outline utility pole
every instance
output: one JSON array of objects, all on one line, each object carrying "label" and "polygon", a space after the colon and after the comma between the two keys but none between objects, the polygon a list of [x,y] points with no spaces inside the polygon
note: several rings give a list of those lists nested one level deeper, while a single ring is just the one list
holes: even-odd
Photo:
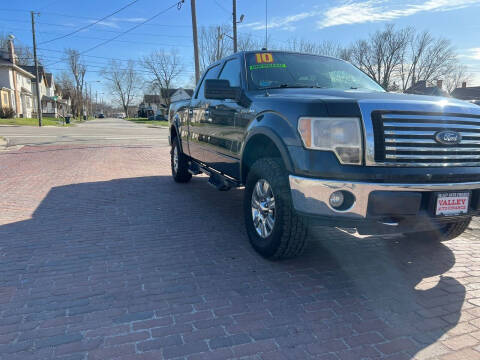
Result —
[{"label": "utility pole", "polygon": [[216,57],[216,61],[219,60],[220,60],[220,42],[222,38],[221,29],[219,25],[217,28],[217,44]]},{"label": "utility pole", "polygon": [[87,101],[88,97],[88,84],[85,80],[85,97],[83,103],[83,107],[84,115],[83,113],[84,119],[85,120],[89,119],[88,118],[88,105]]},{"label": "utility pole", "polygon": [[236,4],[236,0],[233,0],[232,9],[233,9],[232,13],[233,21],[233,43],[234,53],[238,52],[237,51],[237,23]]},{"label": "utility pole", "polygon": [[35,67],[36,77],[36,86],[37,108],[37,114],[39,127],[43,126],[42,125],[42,110],[40,92],[40,84],[38,64],[36,46],[35,20],[35,15],[40,13],[34,13],[36,12],[32,11],[31,12],[32,33],[33,41],[34,63]]},{"label": "utility pole", "polygon": [[89,99],[90,105],[90,113],[93,117],[93,111],[92,98],[92,94],[91,81],[89,85],[90,87],[89,91],[90,95]]},{"label": "utility pole", "polygon": [[200,78],[199,60],[198,47],[197,21],[196,20],[196,7],[195,0],[191,0],[191,6],[192,28],[193,34],[194,52],[195,74],[196,83],[198,83]]}]

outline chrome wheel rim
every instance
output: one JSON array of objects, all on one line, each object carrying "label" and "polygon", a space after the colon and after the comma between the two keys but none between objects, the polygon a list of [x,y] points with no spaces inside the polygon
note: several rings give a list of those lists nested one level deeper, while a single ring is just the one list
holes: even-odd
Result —
[{"label": "chrome wheel rim", "polygon": [[178,157],[178,147],[176,146],[174,146],[173,153],[173,169],[176,174],[178,170],[179,155]]},{"label": "chrome wheel rim", "polygon": [[251,208],[254,227],[258,235],[263,238],[270,236],[274,228],[275,222],[275,198],[270,184],[265,179],[259,179],[255,185],[252,193]]}]

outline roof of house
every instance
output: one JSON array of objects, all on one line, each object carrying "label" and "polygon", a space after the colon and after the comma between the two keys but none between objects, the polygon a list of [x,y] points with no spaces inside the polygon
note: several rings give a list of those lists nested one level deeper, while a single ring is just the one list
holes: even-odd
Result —
[{"label": "roof of house", "polygon": [[[165,89],[161,89],[161,96],[159,95],[151,95],[145,94],[144,97],[143,101],[144,103],[148,103],[163,104],[164,99],[169,98],[171,98],[174,93],[183,88],[176,88],[174,89]],[[193,90],[189,89],[182,89],[185,90],[191,97],[193,93]]]},{"label": "roof of house", "polygon": [[32,73],[22,67],[18,66],[14,64],[10,61],[6,59],[0,58],[0,67],[8,67],[12,68],[21,73],[25,76],[30,77],[28,78],[34,79],[35,77]]},{"label": "roof of house", "polygon": [[[36,72],[35,66],[27,65],[21,65],[20,67],[29,72],[32,74],[35,74]],[[45,77],[44,68],[44,67],[40,65],[38,68],[39,76],[42,77],[42,76]],[[36,79],[32,79],[32,82],[36,82]]]},{"label": "roof of house", "polygon": [[449,96],[447,92],[437,86],[427,87],[425,82],[423,81],[419,81],[413,86],[412,86],[405,91],[405,93],[421,95],[440,96]]},{"label": "roof of house", "polygon": [[168,89],[168,92],[167,89],[161,89],[161,94],[163,98],[169,98],[179,89]]},{"label": "roof of house", "polygon": [[480,86],[475,86],[477,87],[463,87],[457,88],[452,92],[452,96],[459,99],[466,100],[475,100],[480,99]]}]

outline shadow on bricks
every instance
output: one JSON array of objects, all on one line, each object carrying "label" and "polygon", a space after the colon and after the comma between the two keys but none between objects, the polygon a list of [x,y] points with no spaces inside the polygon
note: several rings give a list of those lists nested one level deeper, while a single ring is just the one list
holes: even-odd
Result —
[{"label": "shadow on bricks", "polygon": [[312,226],[309,246],[302,257],[282,262],[270,262],[259,257],[249,246],[242,219],[242,189],[219,193],[206,185],[206,178],[194,178],[190,184],[175,184],[168,175],[76,184],[52,188],[29,220],[0,226],[0,338],[5,342],[0,347],[0,355],[10,359],[53,358],[77,354],[81,359],[142,358],[148,353],[163,358],[208,358],[215,355],[219,358],[253,356],[257,359],[310,358],[329,353],[339,359],[382,358],[396,354],[398,359],[408,359],[435,342],[458,323],[465,297],[465,287],[454,278],[444,275],[455,263],[453,252],[442,243],[422,242],[399,236],[361,238],[341,230]]}]

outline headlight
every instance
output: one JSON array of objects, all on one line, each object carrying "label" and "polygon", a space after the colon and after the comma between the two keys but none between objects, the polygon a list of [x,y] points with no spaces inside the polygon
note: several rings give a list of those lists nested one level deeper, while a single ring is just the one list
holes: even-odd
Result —
[{"label": "headlight", "polygon": [[362,162],[362,143],[360,118],[337,118],[333,117],[323,118],[317,118],[301,117],[298,123],[298,130],[305,147],[311,149],[333,151],[342,164],[353,164],[360,165]]}]

